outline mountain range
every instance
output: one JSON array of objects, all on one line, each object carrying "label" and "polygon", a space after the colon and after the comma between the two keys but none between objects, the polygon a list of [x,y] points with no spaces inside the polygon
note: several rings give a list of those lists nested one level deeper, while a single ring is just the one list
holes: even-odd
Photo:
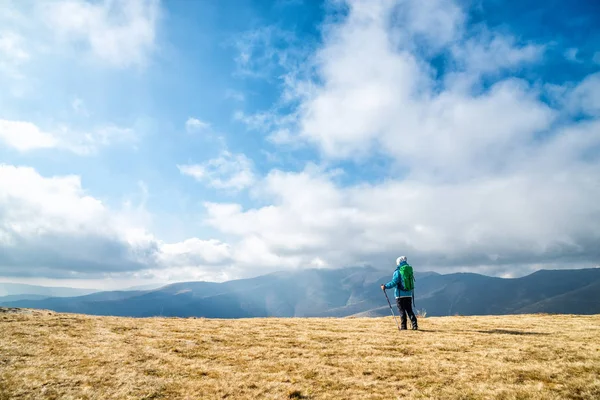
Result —
[{"label": "mountain range", "polygon": [[93,289],[87,289],[64,287],[50,287],[13,283],[6,283],[0,282],[0,302],[4,302],[20,300],[42,299],[52,297],[69,297],[85,295],[98,291]]},{"label": "mountain range", "polygon": [[[43,309],[84,314],[141,317],[159,316],[225,318],[277,317],[341,317],[360,316],[373,317],[391,314],[379,284],[389,282],[393,271],[383,271],[368,267],[334,269],[313,269],[275,273],[257,277],[220,283],[210,282],[191,282],[177,283],[151,290],[105,291],[71,297],[28,297],[22,292],[19,298],[0,298],[0,306]],[[600,268],[564,270],[541,270],[520,278],[500,278],[471,273],[440,274],[433,272],[416,272],[415,308],[429,316],[468,315],[497,315],[533,313],[600,314]],[[387,292],[393,302],[393,289]]]}]

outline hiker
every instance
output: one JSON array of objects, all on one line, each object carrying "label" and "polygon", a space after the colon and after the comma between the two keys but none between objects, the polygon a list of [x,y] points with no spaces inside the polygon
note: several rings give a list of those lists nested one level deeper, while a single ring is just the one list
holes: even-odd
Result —
[{"label": "hiker", "polygon": [[[383,291],[395,287],[395,296],[398,308],[401,315],[401,330],[407,330],[407,313],[412,323],[412,329],[417,331],[418,327],[417,320],[412,308],[412,303],[414,287],[414,280],[411,266],[407,262],[406,256],[400,256],[396,261],[397,267],[390,282],[380,285]],[[405,290],[407,285],[411,290]]]}]

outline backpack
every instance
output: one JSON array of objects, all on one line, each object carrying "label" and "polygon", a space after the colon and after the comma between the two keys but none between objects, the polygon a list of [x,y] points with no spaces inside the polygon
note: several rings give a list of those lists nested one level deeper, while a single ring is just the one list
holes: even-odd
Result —
[{"label": "backpack", "polygon": [[414,280],[413,269],[411,265],[405,264],[400,267],[401,289],[406,291],[410,291],[414,289]]}]

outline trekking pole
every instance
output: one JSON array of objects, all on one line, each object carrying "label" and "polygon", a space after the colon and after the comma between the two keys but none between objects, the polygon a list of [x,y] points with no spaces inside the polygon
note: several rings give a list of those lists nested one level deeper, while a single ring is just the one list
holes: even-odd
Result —
[{"label": "trekking pole", "polygon": [[399,330],[400,331],[401,329],[396,317],[393,311],[393,309],[386,291],[384,290],[383,290],[392,314]]}]

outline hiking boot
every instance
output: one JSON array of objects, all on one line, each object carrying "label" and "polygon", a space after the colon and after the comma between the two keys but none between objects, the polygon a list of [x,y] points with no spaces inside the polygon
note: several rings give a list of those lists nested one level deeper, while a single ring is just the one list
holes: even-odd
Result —
[{"label": "hiking boot", "polygon": [[418,325],[416,316],[412,315],[411,317],[412,329],[414,330],[418,330]]},{"label": "hiking boot", "polygon": [[407,326],[405,325],[401,325],[401,328],[399,329],[403,330],[407,330]]}]

